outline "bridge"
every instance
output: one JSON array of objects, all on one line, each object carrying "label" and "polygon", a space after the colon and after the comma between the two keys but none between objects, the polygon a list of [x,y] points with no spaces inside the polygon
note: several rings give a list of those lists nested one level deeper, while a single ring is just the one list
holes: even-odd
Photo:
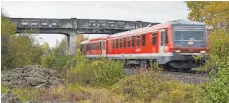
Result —
[{"label": "bridge", "polygon": [[37,29],[40,31],[37,33],[48,34],[63,34],[67,36],[68,40],[68,54],[71,55],[75,55],[76,51],[76,38],[77,34],[112,34],[116,33],[130,30],[145,27],[151,25],[151,26],[159,23],[154,23],[139,21],[126,21],[116,20],[96,19],[79,19],[75,18],[65,19],[37,18],[10,18],[17,26],[17,33],[23,33],[25,30],[33,28],[33,29]]}]

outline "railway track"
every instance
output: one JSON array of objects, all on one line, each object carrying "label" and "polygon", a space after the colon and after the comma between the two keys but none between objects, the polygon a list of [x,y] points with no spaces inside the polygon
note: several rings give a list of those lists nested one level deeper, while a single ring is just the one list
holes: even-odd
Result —
[{"label": "railway track", "polygon": [[178,72],[174,72],[162,71],[161,74],[161,76],[167,78],[172,79],[185,83],[196,84],[205,83],[207,79],[207,73],[204,72],[200,73],[196,73],[195,71],[187,73]]},{"label": "railway track", "polygon": [[[162,77],[168,79],[178,81],[183,83],[194,84],[198,84],[205,83],[208,77],[207,73],[205,72],[191,71],[186,73],[173,71],[161,71],[160,73]],[[127,75],[131,75],[136,74],[139,72],[135,69],[131,68],[125,68],[124,71]]]}]

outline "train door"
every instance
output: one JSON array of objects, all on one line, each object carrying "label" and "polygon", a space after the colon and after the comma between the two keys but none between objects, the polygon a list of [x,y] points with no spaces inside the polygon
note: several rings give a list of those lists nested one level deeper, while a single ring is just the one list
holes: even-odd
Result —
[{"label": "train door", "polygon": [[159,47],[159,53],[164,53],[165,47],[165,30],[163,29],[164,30],[160,30],[159,34],[160,33]]},{"label": "train door", "polygon": [[102,42],[102,56],[105,57],[106,55],[106,47],[105,49],[106,45],[106,41],[104,39]]}]

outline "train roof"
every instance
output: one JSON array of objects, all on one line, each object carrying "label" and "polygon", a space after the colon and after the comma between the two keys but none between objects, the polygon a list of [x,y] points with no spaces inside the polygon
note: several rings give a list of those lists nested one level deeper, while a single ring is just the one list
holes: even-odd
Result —
[{"label": "train roof", "polygon": [[81,42],[83,43],[97,41],[106,39],[110,39],[115,38],[120,36],[129,35],[130,35],[138,33],[144,33],[150,31],[148,30],[152,30],[152,31],[156,29],[166,28],[167,27],[171,25],[189,25],[202,26],[206,26],[206,24],[202,22],[194,21],[179,19],[177,20],[169,21],[165,23],[157,24],[152,26],[140,28],[136,29],[123,32],[114,34],[109,36],[105,36],[98,38],[89,39],[89,41]]},{"label": "train roof", "polygon": [[174,24],[187,25],[201,25],[205,26],[206,24],[202,22],[195,21],[185,20],[181,19],[177,19],[179,20],[169,21],[169,23]]},{"label": "train roof", "polygon": [[89,42],[89,40],[84,40],[86,41],[82,41],[81,44],[84,44]]}]

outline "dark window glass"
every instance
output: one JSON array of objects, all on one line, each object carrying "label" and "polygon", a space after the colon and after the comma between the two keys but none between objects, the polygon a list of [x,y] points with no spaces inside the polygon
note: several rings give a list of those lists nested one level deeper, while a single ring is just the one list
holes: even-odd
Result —
[{"label": "dark window glass", "polygon": [[152,45],[156,45],[156,33],[153,33],[152,36]]},{"label": "dark window glass", "polygon": [[145,43],[146,37],[144,33],[142,36],[142,46],[145,46]]},{"label": "dark window glass", "polygon": [[168,33],[166,29],[165,32],[165,43],[168,44]]},{"label": "dark window glass", "polygon": [[126,46],[126,38],[124,38],[124,49]]},{"label": "dark window glass", "polygon": [[140,46],[140,36],[137,36],[137,46]]},{"label": "dark window glass", "polygon": [[120,41],[120,48],[122,48],[122,39],[120,39],[119,43]]},{"label": "dark window glass", "polygon": [[132,47],[136,46],[135,45],[135,36],[132,36]]},{"label": "dark window glass", "polygon": [[164,31],[161,31],[161,46],[165,45],[164,44]]},{"label": "dark window glass", "polygon": [[128,37],[128,47],[130,47],[130,42],[131,40],[130,39],[132,38]]},{"label": "dark window glass", "polygon": [[115,46],[115,42],[116,41],[112,40],[112,47],[114,50]]},{"label": "dark window glass", "polygon": [[103,44],[102,47],[103,45],[103,50],[105,50],[105,46],[106,42],[104,41],[103,40]]},{"label": "dark window glass", "polygon": [[116,39],[116,47],[118,50],[118,39]]}]

